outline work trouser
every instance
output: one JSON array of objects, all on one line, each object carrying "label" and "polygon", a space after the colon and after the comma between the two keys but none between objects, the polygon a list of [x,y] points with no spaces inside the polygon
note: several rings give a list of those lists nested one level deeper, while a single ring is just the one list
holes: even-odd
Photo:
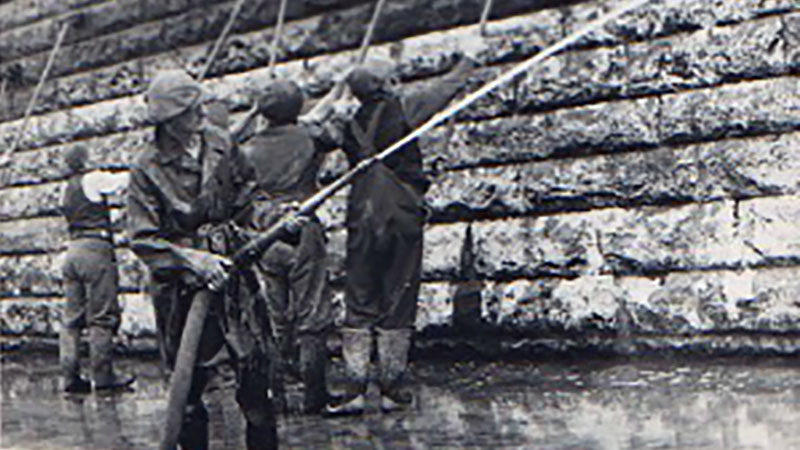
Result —
[{"label": "work trouser", "polygon": [[378,233],[366,222],[356,222],[348,226],[346,265],[347,277],[345,296],[346,311],[345,326],[354,329],[404,329],[413,327],[416,316],[418,294],[420,286],[423,243],[423,232],[422,221],[409,220],[403,222],[403,226],[388,226],[383,233]]},{"label": "work trouser", "polygon": [[112,366],[112,338],[120,324],[122,310],[117,299],[118,287],[118,275],[112,244],[107,239],[87,237],[71,240],[62,269],[66,303],[62,323],[63,327],[60,337],[60,364],[67,384],[79,379],[79,359],[78,348],[80,333],[83,328],[89,328],[90,359],[95,386],[103,387],[115,382]]},{"label": "work trouser", "polygon": [[[277,431],[272,402],[268,395],[269,358],[256,348],[241,361],[236,361],[237,377],[237,387],[236,398],[247,422],[247,446],[248,450],[277,448]],[[223,298],[212,300],[200,341],[196,365],[193,374],[184,421],[179,438],[179,443],[183,449],[205,449],[208,445],[208,416],[202,401],[202,395],[212,370],[204,365],[220,352],[227,341],[220,320],[224,312]],[[159,344],[164,361],[170,368],[174,367],[184,326],[192,301],[198,290],[176,279],[167,278],[162,281],[155,280],[151,286],[151,295],[155,310]]]},{"label": "work trouser", "polygon": [[317,221],[311,221],[303,227],[295,243],[280,241],[272,245],[258,264],[259,270],[265,284],[270,318],[274,333],[279,337],[290,332],[297,334],[317,334],[327,331],[333,323],[333,313],[328,278],[325,239],[322,224]]},{"label": "work trouser", "polygon": [[276,242],[266,253],[258,265],[260,275],[264,284],[270,319],[274,334],[285,362],[292,361],[295,347],[299,347],[298,368],[299,374],[305,384],[304,410],[308,412],[319,411],[327,401],[327,391],[325,373],[328,357],[325,342],[333,322],[333,312],[328,277],[324,231],[321,223],[314,220],[304,226],[295,242]]},{"label": "work trouser", "polygon": [[119,327],[122,311],[117,298],[118,290],[118,274],[111,243],[105,239],[85,238],[71,241],[62,268],[66,305],[63,317],[63,327],[72,329],[97,326],[116,331]]}]

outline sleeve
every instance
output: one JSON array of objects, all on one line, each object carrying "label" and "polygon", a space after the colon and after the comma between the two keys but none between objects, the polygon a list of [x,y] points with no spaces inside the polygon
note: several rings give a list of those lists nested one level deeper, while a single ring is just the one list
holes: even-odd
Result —
[{"label": "sleeve", "polygon": [[141,168],[136,166],[131,171],[127,202],[128,218],[128,230],[131,241],[130,248],[148,267],[151,273],[155,275],[162,271],[191,270],[186,256],[180,247],[160,237],[162,230],[161,216],[163,212],[156,196],[156,188]]},{"label": "sleeve", "polygon": [[229,134],[226,130],[213,126],[207,126],[204,131],[204,137],[209,148],[207,150],[216,156],[210,166],[204,170],[212,170],[212,175],[203,187],[202,192],[194,207],[205,212],[204,222],[219,223],[228,221],[235,212],[240,186],[236,184],[239,177],[236,153],[239,146],[232,145]]},{"label": "sleeve", "polygon": [[332,120],[322,123],[308,120],[302,123],[312,139],[318,152],[327,153],[334,151],[340,148],[342,144],[342,126],[336,123]]},{"label": "sleeve", "polygon": [[233,190],[235,194],[233,198],[233,218],[237,219],[250,204],[253,196],[257,189],[257,178],[255,169],[246,156],[246,149],[242,146],[234,146],[231,152],[231,177]]},{"label": "sleeve", "polygon": [[417,128],[446,106],[455,96],[458,91],[466,82],[476,64],[472,59],[464,58],[448,73],[430,87],[403,96],[403,107],[409,125],[413,128]]}]

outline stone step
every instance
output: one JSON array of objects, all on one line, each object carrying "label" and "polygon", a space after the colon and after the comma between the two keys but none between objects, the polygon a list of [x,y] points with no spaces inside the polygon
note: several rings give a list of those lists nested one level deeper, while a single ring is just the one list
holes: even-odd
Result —
[{"label": "stone step", "polygon": [[647,97],[561,109],[545,114],[523,115],[462,123],[456,126],[448,146],[443,145],[446,130],[440,128],[432,131],[424,140],[426,149],[436,149],[437,162],[444,168],[500,164],[654,148],[666,144],[695,143],[713,141],[731,137],[779,133],[800,128],[800,113],[793,102],[800,90],[793,76],[729,84],[713,88],[699,89],[656,97]]},{"label": "stone step", "polygon": [[[741,271],[711,271],[676,273],[654,278],[595,275],[572,280],[559,278],[480,283],[474,286],[479,307],[469,312],[473,320],[534,338],[558,333],[602,331],[614,333],[622,346],[629,336],[660,337],[710,332],[793,333],[800,322],[800,305],[796,300],[800,290],[800,269],[795,268],[765,268]],[[17,297],[0,300],[0,333],[6,336],[53,336],[59,331],[63,297]],[[459,282],[424,282],[421,288],[416,321],[417,331],[452,327]],[[124,339],[155,335],[154,313],[148,297],[144,294],[124,293],[118,298],[124,309],[120,333]],[[334,302],[341,303],[341,293],[337,291]]]},{"label": "stone step", "polygon": [[[473,254],[476,276],[488,280],[536,279],[553,277],[570,278],[610,274],[621,276],[662,276],[673,273],[800,265],[800,230],[795,226],[800,212],[796,195],[740,201],[721,201],[672,207],[652,207],[629,210],[615,208],[538,218],[530,217],[472,223]],[[39,295],[55,295],[60,293],[60,251],[42,254],[0,256],[0,267],[6,275],[0,282],[0,296]],[[427,281],[461,279],[461,254],[468,223],[429,225],[425,235],[423,275]],[[121,284],[128,291],[140,289],[144,274],[143,265],[126,249],[119,249]],[[328,233],[331,274],[336,280],[345,275],[343,265],[346,248],[346,231],[340,228]]]},{"label": "stone step", "polygon": [[[764,59],[771,64],[764,68],[768,73],[785,70],[776,61],[775,51],[796,53],[792,33],[782,33],[784,16],[769,17],[748,29],[736,25],[736,32],[715,32],[713,36],[692,39],[704,41],[692,51],[674,52],[662,40],[631,45],[641,49],[638,53],[618,49],[609,56],[609,51],[582,53],[572,58],[564,76],[554,78],[554,82],[560,84],[576,70],[590,73],[583,78],[591,78],[604,72],[585,65],[610,65],[611,85],[601,84],[583,90],[583,96],[597,90],[618,95],[620,91],[612,89],[624,71],[618,59],[633,56],[642,64],[650,64],[649,72],[664,72],[672,75],[670,79],[662,81],[660,89],[670,89],[669,84],[688,85],[715,81],[716,77],[708,78],[711,69],[695,69],[688,57],[697,58],[696,51],[710,45],[715,54],[728,53],[712,61],[703,61],[705,66],[730,58],[740,60],[744,57]],[[528,57],[562,36],[562,27],[585,23],[599,7],[589,4],[580,4],[568,10],[552,9],[491,22],[491,37],[485,39],[478,37],[473,27],[464,27],[407,38],[392,45],[401,47],[408,56],[403,69],[404,77],[413,78],[441,70],[442,63],[455,48],[468,49],[484,54],[487,63],[494,64]],[[205,44],[126,62],[56,80],[46,85],[37,104],[37,113],[141,93],[156,67],[183,61],[197,71],[202,64],[210,46]],[[735,0],[735,8],[693,6],[690,14],[685,13],[686,5],[675,5],[664,11],[645,10],[641,15],[622,21],[618,27],[608,27],[615,32],[596,33],[581,43],[583,47],[600,45],[626,47],[633,33],[650,33],[635,39],[645,40],[705,27],[758,17],[763,8],[755,6],[744,0]],[[237,47],[221,54],[215,65],[221,73],[239,72],[264,66],[268,59],[269,29],[235,37]],[[352,43],[339,47],[328,39],[317,41],[308,37],[318,34],[317,28],[325,28],[317,17],[288,25],[284,47],[288,49],[286,59],[296,59],[296,50],[313,53],[339,51],[349,47]],[[0,112],[0,121],[21,117],[33,88],[10,91],[5,112]],[[303,68],[329,66],[327,55],[302,62]],[[731,40],[750,40],[742,55],[731,49]],[[787,45],[773,45],[769,33],[789,41]],[[636,89],[627,88],[626,93],[652,90],[653,86],[644,85]],[[309,78],[305,71],[292,71],[291,78]],[[778,3],[787,10],[800,7],[784,0]],[[567,94],[560,97],[576,101],[583,97]],[[661,20],[670,15],[676,17],[667,26]],[[763,47],[753,54],[751,46],[770,46],[767,52]],[[583,86],[581,79],[573,84],[575,88]],[[424,49],[415,49],[421,43],[427,43]],[[705,77],[692,76],[692,70]],[[760,31],[751,36],[752,27]],[[733,66],[722,71],[736,71]],[[701,50],[703,59],[709,54]],[[740,64],[739,69],[750,70]]]},{"label": "stone step", "polygon": [[[545,335],[555,332],[615,331],[623,346],[628,335],[651,334],[655,337],[709,332],[794,333],[800,321],[800,304],[796,301],[800,288],[800,269],[793,267],[735,271],[712,271],[673,273],[657,278],[607,276],[603,275],[585,276],[574,280],[557,278],[483,283],[477,288],[481,298],[481,307],[472,313],[484,322],[518,334]],[[456,283],[430,282],[422,286],[417,317],[417,328],[452,325]]]},{"label": "stone step", "polygon": [[0,30],[4,33],[11,30],[41,21],[54,16],[66,14],[70,12],[96,4],[105,2],[107,0],[5,0],[0,6]]},{"label": "stone step", "polygon": [[[106,35],[63,47],[51,69],[51,84],[55,90],[66,92],[71,90],[69,86],[59,86],[61,77],[126,62],[130,65],[133,60],[159,55],[161,60],[168,59],[170,55],[165,55],[183,47],[198,46],[191,59],[181,50],[178,61],[189,61],[194,70],[199,70],[230,14],[229,3],[205,8],[193,9],[181,14],[158,21],[144,23],[117,33]],[[350,6],[345,9],[336,9],[329,3],[314,6],[304,2],[295,2],[296,7],[287,8],[288,18],[304,19],[289,25],[285,33],[283,60],[298,59],[358,47],[374,9],[373,2],[339,0],[336,7]],[[445,28],[475,23],[480,15],[482,2],[478,0],[450,0],[432,6],[424,0],[414,0],[401,3],[387,9],[382,18],[386,25],[377,28],[374,38],[375,43],[396,40]],[[272,31],[257,31],[257,41],[245,46],[237,36],[232,36],[220,59],[221,68],[212,70],[212,75],[242,71],[267,65]],[[245,31],[272,26],[278,2],[249,3],[236,25]],[[27,84],[34,86],[47,61],[47,51],[35,55],[0,64],[0,72],[12,66],[23,74]],[[530,11],[536,8],[527,0],[510,0],[495,6],[494,17],[503,17]],[[27,103],[25,94],[10,99],[12,114],[0,117],[0,121],[21,115]],[[247,55],[248,65],[243,64],[241,55]],[[143,76],[140,60],[136,72]],[[410,22],[406,17],[418,17]]]},{"label": "stone step", "polygon": [[[520,116],[459,124],[455,129],[453,142],[445,148],[440,139],[445,130],[434,131],[423,143],[423,150],[429,165],[445,167],[504,164],[552,158],[583,156],[599,153],[630,152],[635,149],[648,150],[658,147],[661,143],[706,142],[733,136],[756,134],[767,135],[800,128],[800,117],[791,99],[800,94],[800,86],[790,77],[731,85],[716,89],[693,91],[657,98],[643,98],[568,109],[542,115]],[[62,181],[0,189],[0,220],[55,214]],[[140,148],[147,136],[140,133],[131,133],[129,142],[121,134],[108,142],[114,145],[93,150],[100,155],[111,154],[108,164],[124,165],[118,155]],[[28,159],[30,166],[13,169],[22,176],[40,172],[44,174],[59,173],[37,168],[40,163],[56,164],[57,158],[48,153],[41,157]],[[667,157],[672,150],[664,149],[650,155],[622,157],[630,160]],[[581,162],[549,162],[554,167],[565,164],[593,164],[592,159]],[[331,171],[342,172],[343,159],[339,156],[337,168],[334,160]],[[721,167],[734,175],[739,170],[723,162]],[[753,145],[768,145],[769,138],[756,138]],[[764,191],[751,186],[741,186],[758,195]],[[527,165],[515,170],[524,171]],[[516,169],[508,168],[510,174]]]},{"label": "stone step", "polygon": [[[4,336],[55,336],[61,328],[61,322],[65,300],[61,297],[21,297],[0,301],[0,333]],[[118,334],[123,340],[141,337],[151,337],[155,335],[155,322],[154,311],[149,296],[140,293],[135,294],[123,293],[118,296],[118,300],[123,308],[122,320]]]},{"label": "stone step", "polygon": [[[193,4],[184,0],[119,0],[111,2],[94,2],[85,0],[70,8],[62,11],[60,15],[51,18],[41,14],[49,10],[56,12],[55,5],[40,5],[38,17],[19,11],[9,21],[16,19],[20,26],[4,26],[0,20],[0,53],[4,55],[3,62],[9,62],[41,52],[49,52],[54,44],[55,34],[64,19],[74,14],[81,18],[76,22],[70,22],[71,28],[65,38],[62,46],[66,47],[81,42],[120,32],[150,22],[164,20],[169,17],[179,17],[197,20],[197,13],[192,14],[193,10],[201,9],[214,19],[216,10],[231,11],[235,0],[211,0]],[[274,16],[277,9],[274,2],[262,1],[260,2],[246,2],[235,30],[240,31],[260,19],[262,27],[268,19],[272,20],[268,24],[274,23]]]},{"label": "stone step", "polygon": [[[472,221],[535,215],[548,215],[605,208],[631,208],[678,205],[724,199],[742,199],[800,194],[800,132],[746,139],[735,139],[649,151],[613,154],[587,158],[565,159],[450,171],[434,179],[431,189],[426,197],[434,222]],[[61,249],[66,239],[66,226],[59,216],[0,221],[0,253],[45,252]],[[39,214],[56,214],[57,202],[44,206],[51,197],[58,199],[60,194],[52,194],[52,189],[43,189],[41,194],[30,194],[47,185],[20,189],[19,198],[38,197],[39,201],[26,203],[11,196],[4,204],[17,209],[4,209],[5,217],[24,216],[35,205]],[[317,212],[323,222],[331,229],[341,228],[344,222],[347,192],[340,192]],[[118,207],[113,214],[118,244],[126,244],[125,228],[124,192],[111,200]]]},{"label": "stone step", "polygon": [[[637,92],[641,95],[673,91],[677,82],[681,89],[715,85],[724,81],[726,74],[718,71],[729,70],[729,65],[721,65],[707,54],[702,60],[686,56],[691,52],[695,57],[701,50],[710,48],[708,33],[703,31],[657,43],[645,43],[628,46],[626,51],[630,54],[649,55],[649,60],[640,64],[637,71],[623,76],[616,74],[614,67],[620,68],[623,55],[620,50],[599,49],[587,51],[588,56],[576,56],[581,52],[562,55],[553,59],[540,76],[526,78],[525,82],[509,90],[501,89],[478,107],[471,110],[473,115],[509,114],[516,110],[550,110],[571,105],[600,102]],[[743,68],[738,75],[757,76],[749,67],[763,67],[765,71],[782,72],[786,65],[784,57],[770,58],[762,63],[752,60],[769,54],[764,49],[772,39],[757,39],[758,33],[751,33],[753,24],[748,22],[734,28],[740,29],[742,39],[748,37],[762,44],[748,46],[735,42],[718,42],[714,54]],[[33,152],[19,152],[7,179],[8,183],[35,183],[41,180],[61,177],[54,162],[55,154],[72,144],[59,145],[43,147],[44,154]],[[108,156],[96,156],[102,163],[114,166],[131,160],[129,152],[141,146],[149,133],[138,131],[131,134],[130,142],[115,134],[108,135],[82,142],[94,148],[95,153],[115,152]],[[246,100],[237,87],[218,84],[216,89],[236,107],[243,107]],[[672,67],[689,64],[697,74],[702,72],[703,76],[688,76],[680,81],[670,68],[663,68],[663,61],[678,61]],[[464,133],[456,135],[452,146],[456,149],[468,142],[471,148],[481,136],[479,130],[474,137],[466,124]],[[96,117],[96,126],[90,125],[82,133],[89,136],[110,132],[103,124],[116,121],[111,117]],[[439,41],[418,44],[417,53],[430,55],[434,52],[447,52]],[[642,116],[652,121],[662,101],[646,97],[641,104],[650,114]],[[759,21],[758,27],[780,33],[779,18],[771,17]],[[434,145],[444,147],[445,130],[433,131],[428,138]],[[476,79],[485,80],[499,73],[500,67],[478,72]],[[605,114],[605,105],[601,104],[577,109],[596,114]],[[634,141],[631,145],[650,145],[655,137],[649,135],[647,140]],[[59,140],[72,140],[72,135],[54,130]],[[245,86],[253,83],[249,78],[233,84]],[[98,116],[102,112],[89,109],[84,114]],[[413,90],[424,87],[416,82],[407,89]],[[38,140],[44,142],[49,139],[45,132]],[[575,109],[570,109],[561,116],[574,114]],[[621,115],[640,112],[622,110]],[[593,123],[595,118],[589,117],[585,122]],[[438,58],[439,67],[446,58]],[[699,95],[696,103],[706,98]],[[470,157],[464,164],[474,163]],[[54,116],[55,122],[65,120]],[[448,163],[444,154],[440,159]],[[552,96],[558,91],[558,99]],[[538,123],[530,127],[546,125]],[[298,79],[304,75],[297,72]],[[545,121],[551,116],[542,116]],[[525,94],[518,94],[521,88]]]},{"label": "stone step", "polygon": [[725,198],[742,199],[763,196],[797,194],[800,187],[800,131],[782,134],[740,139],[725,139],[707,143],[662,147],[652,150],[605,154],[582,158],[568,158],[446,171],[436,178],[426,198],[433,211],[433,221],[475,220],[480,217],[504,217],[522,215],[552,214],[609,207],[633,208],[639,206],[654,206],[706,201]]}]

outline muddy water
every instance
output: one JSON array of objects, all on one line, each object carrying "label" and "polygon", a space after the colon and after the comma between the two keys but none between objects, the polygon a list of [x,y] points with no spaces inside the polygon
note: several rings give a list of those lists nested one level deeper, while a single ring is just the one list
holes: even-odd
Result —
[{"label": "muddy water", "polygon": [[[329,419],[291,415],[279,418],[282,449],[435,449],[484,448],[581,449],[800,449],[800,367],[790,360],[646,360],[573,363],[419,363],[414,367],[412,384],[417,394],[416,405],[408,412],[384,415],[374,411],[361,418]],[[4,359],[2,374],[2,431],[0,447],[12,449],[155,449],[166,404],[163,377],[155,361],[125,360],[119,365],[138,374],[137,392],[113,397],[61,395],[54,356],[12,356]],[[243,449],[242,420],[233,399],[230,379],[220,375],[206,399],[211,416],[211,449]],[[296,387],[290,386],[290,404],[297,401]],[[369,397],[376,402],[374,386]]]}]

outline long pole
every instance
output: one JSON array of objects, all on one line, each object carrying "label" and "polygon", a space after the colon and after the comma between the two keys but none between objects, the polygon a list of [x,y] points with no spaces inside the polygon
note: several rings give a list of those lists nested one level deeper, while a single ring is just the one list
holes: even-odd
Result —
[{"label": "long pole", "polygon": [[481,35],[484,36],[486,35],[486,26],[491,9],[493,4],[493,0],[486,0],[481,16],[480,21],[479,30]]},{"label": "long pole", "polygon": [[[159,446],[159,450],[174,450],[177,445],[193,376],[199,346],[209,306],[215,294],[208,290],[202,290],[195,295],[187,315],[173,369],[169,382],[165,427]],[[231,30],[236,18],[241,10],[245,0],[238,0],[233,9],[225,26],[216,42],[202,71],[198,77],[199,81],[203,80],[208,73],[221,47]]]},{"label": "long pole", "polygon": [[376,26],[385,4],[385,0],[378,0],[366,32],[362,40],[356,62],[360,64],[364,62],[373,37]]},{"label": "long pole", "polygon": [[46,79],[51,69],[56,56],[62,44],[69,27],[69,21],[65,21],[62,25],[53,48],[49,56],[42,74],[26,109],[21,127],[17,133],[11,147],[0,156],[0,166],[4,166],[10,161],[10,157],[17,149],[21,140],[27,129],[30,118]]},{"label": "long pole", "polygon": [[3,77],[5,78],[2,78],[2,83],[0,83],[0,106],[5,100],[5,94],[7,82],[7,78]]},{"label": "long pole", "polygon": [[[371,158],[363,160],[342,176],[304,201],[291,216],[308,215],[339,190],[346,186],[357,176],[373,165],[381,161],[490,92],[587,35],[629,11],[648,2],[650,0],[633,0],[594,21],[573,34],[555,43],[486,84],[460,101],[436,115],[406,136]],[[171,380],[167,432],[160,446],[160,450],[172,450],[176,444],[191,377],[201,333],[208,307],[214,294],[205,289],[197,295],[192,303],[184,329],[174,371]],[[269,246],[282,236],[285,225],[289,221],[289,217],[284,217],[258,238],[248,243],[233,255],[234,270],[258,259]],[[177,392],[176,387],[182,387],[186,392]]]},{"label": "long pole", "polygon": [[[479,20],[478,29],[481,37],[485,37],[485,30],[486,26],[493,2],[493,0],[486,0]],[[450,142],[455,134],[455,128],[456,122],[455,117],[451,117],[447,123],[443,141],[443,154],[445,154],[449,147]]]},{"label": "long pole", "polygon": [[[578,41],[585,36],[601,28],[607,23],[640,6],[650,1],[648,0],[633,0],[604,15],[567,37],[560,40],[487,83],[477,90],[434,116],[426,122],[406,136],[374,157],[378,160],[382,160],[428,131],[472,104],[491,91],[509,82],[519,75]],[[314,195],[312,199],[323,195],[327,188]]]},{"label": "long pole", "polygon": [[[379,19],[385,4],[385,0],[378,0],[366,32],[363,38],[355,60],[355,65],[362,64],[365,60]],[[325,111],[330,103],[340,98],[344,90],[345,81],[343,79],[336,82],[334,86],[329,93],[321,100],[317,103],[309,114],[314,115],[316,111]]]},{"label": "long pole", "polygon": [[[271,78],[275,78],[275,70],[278,51],[282,37],[286,8],[288,0],[281,0],[280,4],[273,38],[270,48],[270,57],[268,65],[268,72]],[[257,101],[254,101],[252,107],[243,119],[233,126],[230,134],[233,142],[237,144],[245,140],[252,127],[258,113],[259,106]]]},{"label": "long pole", "polygon": [[[304,201],[292,215],[297,216],[308,215],[338,191],[350,183],[355,177],[364,172],[373,165],[385,159],[425,133],[476,101],[494,89],[512,80],[517,76],[581,39],[585,36],[626,13],[648,2],[650,0],[633,0],[602,16],[571,35],[560,40],[506,72],[497,77],[463,99],[439,113],[404,137],[373,157],[363,160],[343,175]],[[254,239],[233,256],[234,265],[242,261],[251,261],[269,247],[259,239]],[[275,234],[289,220],[285,218],[265,232],[265,238]]]},{"label": "long pole", "polygon": [[237,17],[242,9],[245,0],[238,0],[228,19],[228,20],[214,46],[203,69],[198,77],[198,80],[203,80],[207,75],[215,59],[225,40],[229,34]]}]

